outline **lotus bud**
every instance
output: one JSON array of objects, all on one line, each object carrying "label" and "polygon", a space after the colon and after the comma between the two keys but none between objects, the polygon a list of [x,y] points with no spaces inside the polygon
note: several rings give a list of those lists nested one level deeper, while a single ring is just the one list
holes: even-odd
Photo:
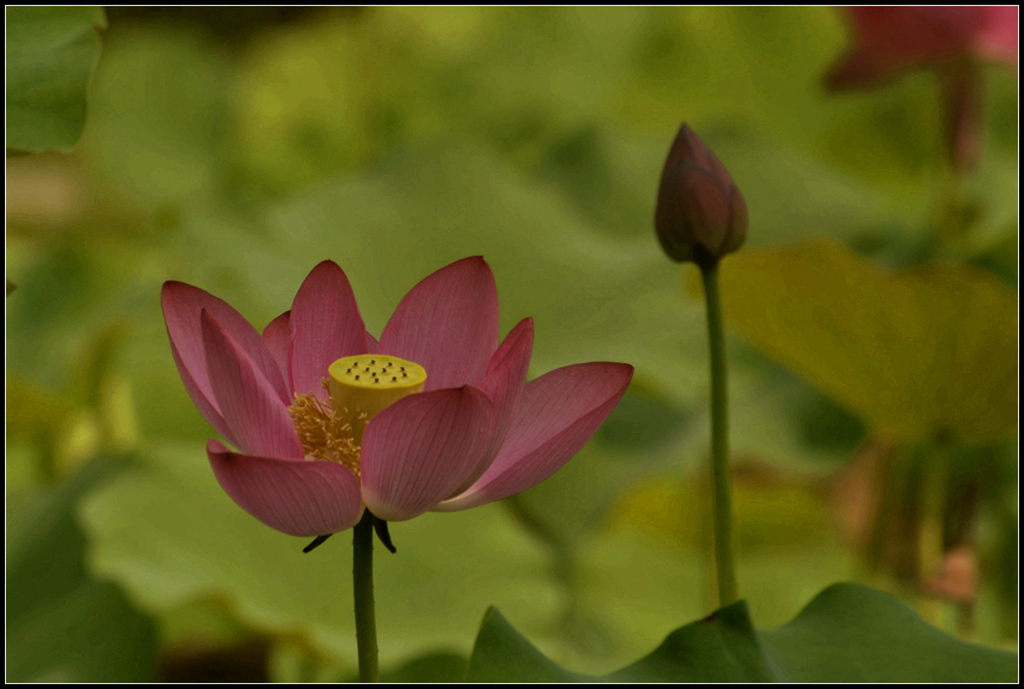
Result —
[{"label": "lotus bud", "polygon": [[658,194],[655,221],[656,233],[663,249],[674,261],[693,261],[702,265],[716,261],[726,254],[736,251],[745,241],[748,227],[748,211],[743,197],[727,170],[715,155],[687,125],[683,124],[674,141],[663,169]]}]

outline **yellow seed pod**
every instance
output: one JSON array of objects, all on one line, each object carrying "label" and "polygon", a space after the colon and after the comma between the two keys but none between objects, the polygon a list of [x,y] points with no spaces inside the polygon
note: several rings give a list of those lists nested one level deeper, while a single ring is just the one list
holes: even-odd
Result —
[{"label": "yellow seed pod", "polygon": [[335,410],[344,410],[353,428],[356,442],[360,444],[366,424],[373,416],[405,396],[423,391],[427,371],[418,364],[388,355],[367,354],[341,358],[330,365],[328,386],[332,405]]}]

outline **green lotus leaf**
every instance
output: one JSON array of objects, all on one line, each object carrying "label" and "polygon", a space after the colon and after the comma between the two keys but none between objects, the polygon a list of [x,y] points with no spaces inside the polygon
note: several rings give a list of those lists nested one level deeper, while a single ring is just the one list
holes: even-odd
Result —
[{"label": "green lotus leaf", "polygon": [[6,53],[7,63],[6,112],[6,148],[27,151],[51,149],[66,151],[74,147],[81,135],[85,122],[89,80],[99,58],[100,44],[96,29],[106,27],[105,13],[101,7],[58,7],[10,6],[6,9]]}]

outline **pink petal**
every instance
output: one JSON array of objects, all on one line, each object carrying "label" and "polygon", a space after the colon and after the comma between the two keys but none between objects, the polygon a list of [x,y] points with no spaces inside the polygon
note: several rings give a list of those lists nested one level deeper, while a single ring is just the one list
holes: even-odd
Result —
[{"label": "pink petal", "polygon": [[898,60],[892,60],[861,49],[851,52],[830,68],[825,78],[827,89],[838,90],[875,86],[898,76],[904,65]]},{"label": "pink petal", "polygon": [[361,450],[361,476],[364,502],[374,515],[385,520],[406,520],[426,512],[451,494],[475,468],[486,451],[494,432],[495,412],[486,394],[470,386],[454,389],[447,389],[415,394],[400,400],[374,417],[366,427]]},{"label": "pink petal", "polygon": [[231,432],[218,407],[208,380],[205,369],[205,360],[203,364],[204,368],[198,380],[192,377],[188,366],[172,340],[172,355],[187,391],[197,408],[210,425],[223,437],[231,443],[237,445],[237,440]]},{"label": "pink petal", "polygon": [[430,275],[414,287],[402,300],[383,331],[380,343],[380,353],[397,356],[418,363],[427,370],[426,391],[480,384],[499,340],[498,302],[493,273],[483,257],[471,257],[456,262]]},{"label": "pink petal", "polygon": [[829,72],[826,83],[833,89],[853,88],[878,85],[911,69],[972,52],[972,45],[983,26],[989,8],[968,7],[884,6],[853,6],[843,8],[852,21],[856,44]]},{"label": "pink petal", "polygon": [[275,529],[294,536],[311,537],[342,531],[358,523],[363,512],[358,479],[343,465],[325,461],[290,460],[247,455],[230,452],[219,442],[212,440],[206,446],[211,466],[220,485],[236,504],[263,523]]},{"label": "pink petal", "polygon": [[734,184],[733,178],[715,154],[687,124],[683,122],[671,147],[662,171],[662,179],[679,162],[685,160],[716,175],[726,187]]},{"label": "pink petal", "polygon": [[[292,332],[290,324],[290,311],[286,311],[268,324],[263,331],[262,338],[268,349],[274,358],[282,375],[283,380],[288,381],[288,354],[292,337]],[[290,403],[291,399],[285,400]]]},{"label": "pink petal", "polygon": [[710,171],[686,160],[682,160],[662,178],[659,189],[655,223],[661,237],[671,244],[691,245],[699,242],[712,256],[720,256],[722,247],[728,236],[732,204],[732,189]]},{"label": "pink petal", "polygon": [[204,309],[200,314],[211,388],[226,423],[242,452],[263,456],[302,459],[304,455],[287,408],[250,357],[238,344],[212,313]]},{"label": "pink petal", "polygon": [[984,8],[982,25],[976,38],[977,51],[980,56],[990,59],[1004,62],[1016,66],[1018,61],[1019,6],[996,6]]},{"label": "pink petal", "polygon": [[290,379],[294,392],[301,394],[313,392],[325,400],[327,395],[320,382],[328,375],[328,366],[339,358],[367,353],[366,331],[352,289],[342,269],[329,259],[317,265],[305,279],[293,301],[290,322],[294,334],[290,360]]},{"label": "pink petal", "polygon": [[481,459],[477,467],[455,493],[461,492],[474,483],[488,468],[502,446],[511,424],[514,409],[522,394],[531,356],[534,335],[533,322],[530,317],[521,321],[507,336],[490,361],[485,379],[481,387],[491,400],[496,412],[496,426],[494,436],[488,450]]},{"label": "pink petal", "polygon": [[204,308],[215,316],[260,369],[284,402],[290,400],[290,394],[273,357],[254,328],[227,303],[201,289],[177,281],[168,281],[162,287],[161,301],[173,356],[187,391],[201,413],[216,430],[231,442],[235,442],[224,420],[210,385],[203,340],[200,313]]},{"label": "pink petal", "polygon": [[560,368],[528,383],[516,409],[508,436],[497,457],[480,479],[464,493],[439,505],[436,511],[453,511],[471,508],[518,493],[544,480],[560,468],[585,445],[607,417],[627,388],[634,372],[631,365],[613,363],[589,363]]},{"label": "pink petal", "polygon": [[378,352],[379,346],[379,341],[371,334],[367,330],[366,335],[366,339],[367,353],[374,354]]}]

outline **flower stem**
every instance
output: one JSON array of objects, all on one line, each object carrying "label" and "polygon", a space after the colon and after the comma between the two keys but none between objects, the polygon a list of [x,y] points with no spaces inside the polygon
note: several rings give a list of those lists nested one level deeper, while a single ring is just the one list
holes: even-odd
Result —
[{"label": "flower stem", "polygon": [[[948,445],[940,441],[934,444],[934,449],[923,458],[919,488],[922,495],[922,515],[918,535],[918,582],[921,590],[926,592],[928,582],[941,575],[945,552],[944,532],[947,483],[947,473]],[[935,626],[941,626],[941,605],[939,599],[926,593],[921,599],[921,617]]]},{"label": "flower stem", "polygon": [[711,379],[711,465],[714,525],[714,548],[718,590],[719,606],[723,608],[738,600],[738,591],[733,553],[733,537],[730,480],[728,462],[727,373],[724,336],[718,277],[718,260],[699,261],[705,292],[710,351]]},{"label": "flower stem", "polygon": [[360,682],[375,682],[379,681],[378,654],[373,587],[373,550],[374,518],[368,509],[353,530],[353,572],[356,630]]}]

